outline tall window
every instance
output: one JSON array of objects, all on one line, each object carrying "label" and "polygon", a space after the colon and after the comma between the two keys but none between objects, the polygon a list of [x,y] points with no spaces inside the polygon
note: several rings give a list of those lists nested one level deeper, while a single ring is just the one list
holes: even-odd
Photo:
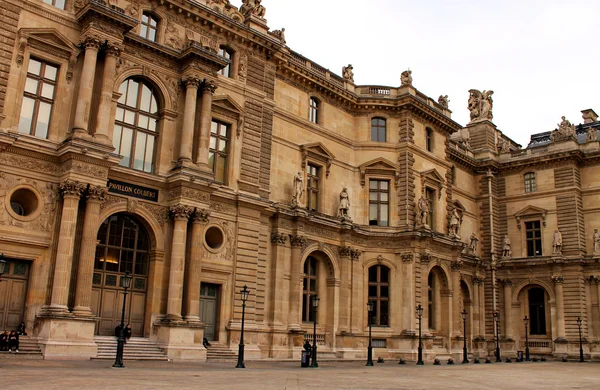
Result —
[{"label": "tall window", "polygon": [[389,226],[389,181],[381,180],[369,180],[369,225],[376,226]]},{"label": "tall window", "polygon": [[433,131],[431,128],[427,127],[426,130],[426,149],[427,151],[432,152],[433,150]]},{"label": "tall window", "polygon": [[157,136],[158,107],[156,95],[154,89],[149,85],[140,80],[128,79],[121,84],[119,91],[121,95],[117,103],[117,107],[113,137],[113,144],[116,150],[122,157],[120,165],[147,172],[153,172],[154,160],[155,140]]},{"label": "tall window", "polygon": [[145,12],[142,15],[142,19],[140,27],[140,36],[151,41],[155,42],[157,37],[157,30],[158,22],[156,18],[149,13]]},{"label": "tall window", "polygon": [[527,256],[530,257],[538,256],[542,256],[542,251],[541,230],[540,221],[532,221],[530,222],[525,222],[526,231],[527,251]]},{"label": "tall window", "polygon": [[368,300],[375,302],[374,312],[371,319],[374,326],[389,326],[389,306],[390,284],[390,273],[388,267],[380,265],[369,267],[368,275],[369,279],[368,286]]},{"label": "tall window", "polygon": [[426,199],[428,200],[429,204],[429,213],[428,224],[432,230],[434,230],[435,220],[435,190],[428,188],[426,188]]},{"label": "tall window", "polygon": [[58,68],[43,61],[31,58],[29,61],[23,100],[20,116],[18,131],[21,133],[33,135],[42,138],[47,138],[55,92]]},{"label": "tall window", "polygon": [[[219,52],[220,55],[231,61],[232,57],[232,51],[228,48],[224,46],[221,46]],[[231,64],[229,63],[228,65],[221,69],[218,73],[226,77],[231,77]]]},{"label": "tall window", "polygon": [[526,193],[535,192],[536,190],[536,174],[533,172],[529,172],[531,173],[526,173],[524,176],[525,191]]},{"label": "tall window", "polygon": [[212,121],[211,130],[209,152],[209,165],[213,170],[216,181],[225,182],[226,176],[227,159],[228,157],[230,126],[220,122]]},{"label": "tall window", "polygon": [[317,294],[317,267],[318,263],[316,258],[308,257],[304,264],[303,291],[302,316],[302,322],[314,322],[314,312],[311,303],[311,297]]},{"label": "tall window", "polygon": [[44,3],[52,5],[57,8],[65,10],[65,1],[67,0],[43,0]]},{"label": "tall window", "polygon": [[528,292],[529,306],[530,328],[529,330],[531,335],[546,335],[546,329],[545,294],[543,288],[531,288]]},{"label": "tall window", "polygon": [[386,142],[386,120],[382,118],[373,118],[371,122],[371,140],[377,142]]},{"label": "tall window", "polygon": [[308,202],[307,207],[309,210],[318,211],[319,187],[319,180],[320,168],[316,166],[311,164],[307,164],[307,196]]},{"label": "tall window", "polygon": [[309,112],[309,120],[313,123],[317,124],[318,123],[319,111],[319,102],[317,98],[311,97],[310,100],[309,105],[310,103]]}]

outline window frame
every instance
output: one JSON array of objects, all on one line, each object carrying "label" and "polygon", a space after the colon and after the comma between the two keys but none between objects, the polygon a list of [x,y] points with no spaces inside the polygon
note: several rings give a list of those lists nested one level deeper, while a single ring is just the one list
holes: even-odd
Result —
[{"label": "window frame", "polygon": [[[379,142],[383,143],[387,142],[387,119],[383,117],[372,117],[371,120],[371,142]],[[380,136],[382,135],[381,131],[383,131],[383,137]]]},{"label": "window frame", "polygon": [[433,153],[434,143],[434,132],[432,128],[428,127],[425,128],[425,133],[426,149],[427,151]]},{"label": "window frame", "polygon": [[524,181],[524,187],[525,193],[532,193],[537,191],[537,177],[536,172],[528,172],[523,175]]},{"label": "window frame", "polygon": [[[547,336],[548,332],[547,328],[546,307],[546,292],[541,286],[533,286],[527,290],[527,300],[530,322],[528,329],[530,336]],[[541,292],[541,301],[534,301],[535,305],[532,305],[532,292],[538,290]],[[536,311],[532,310],[537,307]]]},{"label": "window frame", "polygon": [[[368,283],[367,294],[368,301],[373,301],[375,304],[373,315],[367,319],[373,326],[380,327],[390,327],[390,313],[391,307],[390,303],[391,289],[391,268],[382,264],[376,264],[369,267],[367,271],[367,279]],[[382,269],[387,270],[387,282],[382,281]],[[376,268],[376,276],[375,280],[371,280],[371,269]],[[382,302],[387,302],[387,313],[382,313]],[[377,290],[376,295],[371,295],[370,292],[371,287],[375,287]],[[382,288],[387,288],[387,296],[382,295]]]},{"label": "window frame", "polygon": [[[316,164],[311,161],[307,161],[305,172],[306,178],[306,206],[307,210],[312,211],[318,212],[320,209],[320,192],[322,173],[322,166]],[[312,196],[313,192],[315,195],[314,205],[313,206]],[[311,185],[316,180],[316,186]]]},{"label": "window frame", "polygon": [[308,118],[311,123],[315,124],[319,124],[320,122],[320,115],[321,103],[320,99],[317,98],[313,96],[312,95],[309,99],[309,114]]},{"label": "window frame", "polygon": [[[42,0],[42,2],[46,4],[54,7],[61,10],[65,10],[66,9],[67,1],[69,0]],[[62,7],[61,7],[57,5],[57,1],[62,1]]]},{"label": "window frame", "polygon": [[[312,308],[311,299],[313,295],[318,295],[319,284],[318,280],[319,276],[319,263],[318,259],[312,256],[308,256],[305,260],[303,268],[302,303],[302,322],[314,322],[316,311]],[[311,281],[314,281],[314,291],[311,287]]]},{"label": "window frame", "polygon": [[426,186],[425,189],[425,197],[428,201],[429,203],[429,207],[428,224],[431,230],[434,231],[435,229],[435,209],[436,199],[437,195],[436,190],[430,187]]},{"label": "window frame", "polygon": [[[373,178],[369,178],[369,221],[369,226],[390,227],[390,191],[390,180],[386,179]],[[381,218],[381,205],[387,205],[387,224],[383,225]],[[374,221],[371,217],[371,205],[375,204],[377,205],[377,224],[373,224],[370,222]],[[380,195],[384,193],[387,194],[387,201],[382,201]],[[381,183],[387,183],[387,189],[381,189]],[[377,199],[373,200],[370,195],[374,193],[378,194],[377,195]],[[377,182],[377,188],[373,189],[371,185],[373,182]]]},{"label": "window frame", "polygon": [[219,45],[219,54],[230,61],[228,65],[218,71],[217,73],[225,77],[229,78],[233,78],[233,62],[235,51],[230,47],[226,45]]},{"label": "window frame", "polygon": [[[158,43],[159,36],[159,30],[160,18],[153,13],[149,11],[143,11],[140,22],[139,36],[151,42]],[[148,37],[151,30],[155,31],[154,32],[154,39],[151,39]],[[148,23],[144,23],[144,17],[148,17]],[[142,36],[142,30],[146,27],[146,33]],[[151,21],[155,21],[155,26],[151,26]]]},{"label": "window frame", "polygon": [[[525,221],[525,248],[527,257],[539,257],[543,256],[542,226],[542,222],[536,219],[535,220]],[[536,250],[539,246],[539,254],[536,254]],[[528,237],[530,232],[532,233],[532,237]],[[530,241],[532,243],[531,252],[530,249]],[[533,226],[537,223],[537,227]],[[536,232],[540,233],[536,236]]]},{"label": "window frame", "polygon": [[[232,125],[224,121],[212,117],[211,124],[211,128],[209,138],[209,167],[210,163],[211,154],[214,154],[215,158],[212,164],[212,170],[216,180],[222,183],[226,183],[229,176],[228,171],[231,146],[232,139],[231,135],[232,129]],[[225,159],[223,170],[223,177],[218,179],[217,175],[216,168],[220,159]],[[227,143],[224,151],[220,151],[220,145],[223,141]],[[220,130],[221,126],[226,128],[225,136],[222,136]],[[214,124],[217,124],[217,132],[213,133]],[[215,139],[215,148],[211,148],[212,140]]]}]

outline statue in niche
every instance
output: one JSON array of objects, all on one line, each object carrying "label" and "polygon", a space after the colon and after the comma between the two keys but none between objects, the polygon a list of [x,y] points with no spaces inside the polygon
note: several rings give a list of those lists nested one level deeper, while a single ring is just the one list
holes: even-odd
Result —
[{"label": "statue in niche", "polygon": [[346,186],[344,187],[339,196],[340,196],[340,202],[338,210],[338,215],[336,215],[340,218],[349,218],[350,201]]},{"label": "statue in niche", "polygon": [[439,104],[444,108],[448,108],[449,106],[449,99],[448,95],[440,95],[438,99],[438,104]]},{"label": "statue in niche", "polygon": [[407,70],[401,73],[401,86],[412,86],[412,80],[413,82],[412,76],[412,72],[411,70]]},{"label": "statue in niche", "polygon": [[468,248],[468,253],[474,255],[476,254],[478,246],[478,242],[479,240],[476,236],[474,232],[473,232],[470,237],[470,240]]},{"label": "statue in niche", "polygon": [[298,172],[294,177],[294,181],[293,185],[294,193],[292,200],[292,207],[298,207],[300,204],[304,189],[303,180],[303,176],[302,172]]},{"label": "statue in niche", "polygon": [[354,82],[354,78],[353,67],[351,64],[348,64],[348,66],[342,68],[342,75],[344,79],[345,80],[346,80],[353,83]]},{"label": "statue in niche", "polygon": [[596,128],[592,127],[591,127],[587,130],[586,137],[586,142],[591,142],[596,141],[598,140]]},{"label": "statue in niche", "polygon": [[481,92],[475,89],[472,89],[468,91],[470,95],[468,103],[468,108],[470,112],[471,123],[472,122],[483,120],[487,120],[491,121],[493,118],[492,107],[493,109],[493,103],[492,96],[494,92],[485,90]]},{"label": "statue in niche", "polygon": [[456,238],[460,238],[459,232],[462,220],[462,217],[457,207],[454,207],[451,213],[450,221],[449,226],[449,235],[452,237]]},{"label": "statue in niche", "polygon": [[430,210],[429,205],[429,201],[426,199],[424,194],[423,193],[418,201],[419,219],[419,225],[423,226],[428,227],[427,220],[428,222],[428,217]]},{"label": "statue in niche", "polygon": [[562,250],[563,244],[562,235],[558,229],[555,229],[555,231],[553,235],[553,254],[562,254]]},{"label": "statue in niche", "polygon": [[505,258],[509,258],[512,256],[511,243],[510,239],[509,239],[508,235],[505,235],[504,237],[502,251],[502,257]]},{"label": "statue in niche", "polygon": [[593,254],[596,255],[600,255],[600,234],[597,228],[595,230],[594,228],[593,243]]}]

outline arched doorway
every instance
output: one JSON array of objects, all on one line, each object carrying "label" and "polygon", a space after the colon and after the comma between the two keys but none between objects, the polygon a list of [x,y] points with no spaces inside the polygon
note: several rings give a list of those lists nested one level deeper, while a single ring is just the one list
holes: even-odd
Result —
[{"label": "arched doorway", "polygon": [[137,336],[143,336],[146,294],[148,282],[150,240],[147,232],[143,225],[134,217],[123,213],[119,213],[111,216],[104,221],[98,231],[93,280],[92,305],[92,310],[95,316],[99,317],[99,322],[95,332],[100,335],[113,335],[115,327],[120,321],[123,302],[123,289],[120,282],[121,278],[126,272],[130,272],[133,277],[125,308],[125,323],[130,323],[132,327],[132,335]]},{"label": "arched doorway", "polygon": [[434,266],[429,272],[427,279],[427,302],[426,309],[423,320],[429,330],[429,332],[433,337],[433,345],[434,349],[443,349],[448,348],[448,342],[450,334],[450,320],[449,313],[451,294],[449,287],[448,279],[443,269],[439,266]]},{"label": "arched doorway", "polygon": [[519,335],[521,347],[525,349],[525,341],[528,336],[529,346],[532,353],[547,353],[552,351],[553,345],[552,341],[555,337],[552,333],[552,322],[550,302],[550,296],[547,289],[538,284],[531,284],[524,287],[518,292],[517,299],[521,308],[521,318],[527,316],[529,320],[527,328],[528,333],[526,338],[524,326],[519,326],[518,330],[513,327],[513,332]]},{"label": "arched doorway", "polygon": [[466,332],[464,335],[467,339],[468,346],[471,346],[472,336],[472,321],[474,317],[473,314],[473,307],[468,286],[464,280],[460,280],[460,289],[461,297],[459,303],[460,304],[459,311],[459,315],[461,319],[460,324],[461,333],[465,332],[464,327],[465,323],[463,323],[462,312],[465,311],[467,312],[466,319]]}]

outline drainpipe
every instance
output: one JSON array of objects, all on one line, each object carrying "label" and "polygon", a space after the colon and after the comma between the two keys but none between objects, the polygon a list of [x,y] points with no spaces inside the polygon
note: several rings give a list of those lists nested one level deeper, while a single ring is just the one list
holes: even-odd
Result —
[{"label": "drainpipe", "polygon": [[497,309],[496,304],[497,306],[496,275],[496,265],[495,254],[494,231],[493,208],[492,185],[493,174],[490,168],[487,173],[488,185],[488,197],[489,207],[490,229],[490,242],[491,248],[490,252],[491,260],[491,266],[492,288],[492,309],[494,313]]}]

